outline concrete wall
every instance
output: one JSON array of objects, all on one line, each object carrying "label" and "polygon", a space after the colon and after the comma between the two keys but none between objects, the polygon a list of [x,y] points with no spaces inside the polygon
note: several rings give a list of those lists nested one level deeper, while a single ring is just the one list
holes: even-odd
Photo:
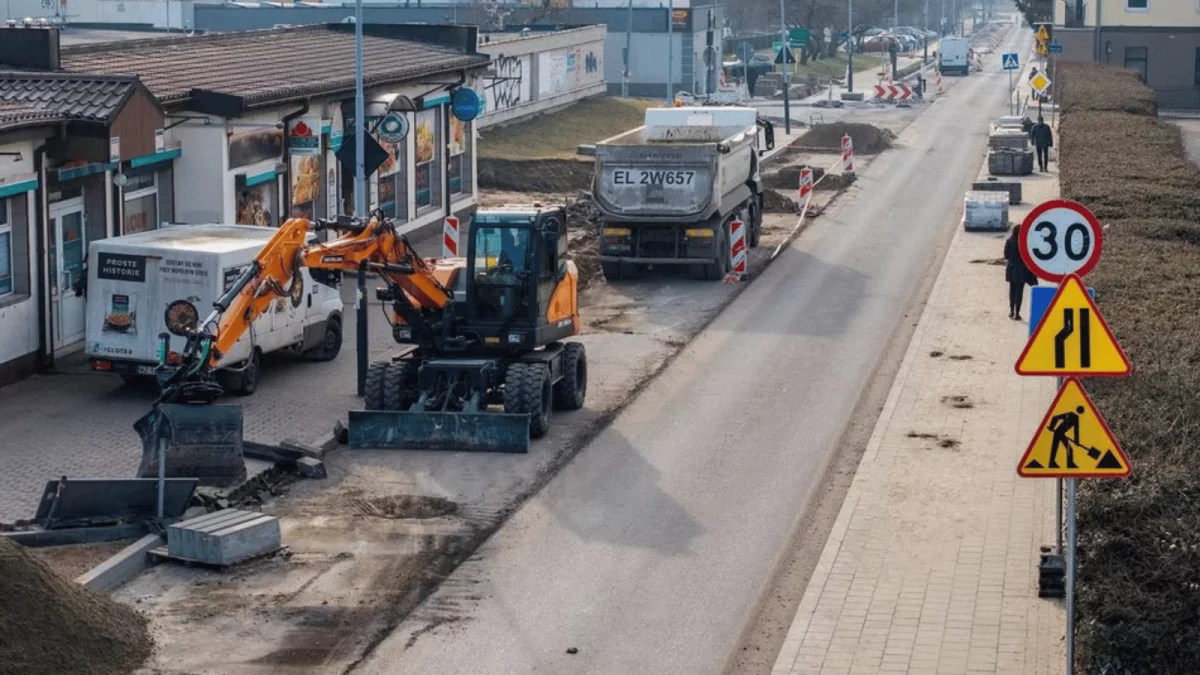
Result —
[{"label": "concrete wall", "polygon": [[126,26],[139,26],[161,29],[190,29],[194,24],[194,4],[190,2],[163,2],[159,0],[69,0],[63,3],[40,0],[6,0],[5,4],[0,4],[0,19],[12,18],[19,20],[23,18],[56,17],[64,18],[68,23],[87,24],[112,24]]},{"label": "concrete wall", "polygon": [[478,122],[479,128],[518,120],[586,97],[605,93],[606,43],[607,27],[600,25],[547,33],[533,33],[527,37],[514,37],[501,34],[488,34],[489,42],[480,45],[480,50],[493,58],[492,69],[495,74],[481,79],[481,93],[485,100],[485,112]]},{"label": "concrete wall", "polygon": [[[34,241],[37,224],[35,207],[37,191],[33,189],[0,200],[0,208],[7,201],[11,210],[12,222],[12,256],[15,282],[15,294],[0,297],[0,386],[31,374],[38,345],[38,319],[36,281],[40,272]],[[6,142],[0,141],[0,153],[20,152],[22,156],[15,162],[8,156],[0,156],[0,188],[25,183],[34,177],[33,152],[37,144],[33,141]]]},{"label": "concrete wall", "polygon": [[1197,87],[1197,50],[1200,46],[1200,28],[1182,29],[1173,28],[1147,29],[1113,29],[1105,27],[1101,34],[1102,64],[1124,68],[1126,47],[1147,48],[1146,84],[1155,89],[1174,89]]}]

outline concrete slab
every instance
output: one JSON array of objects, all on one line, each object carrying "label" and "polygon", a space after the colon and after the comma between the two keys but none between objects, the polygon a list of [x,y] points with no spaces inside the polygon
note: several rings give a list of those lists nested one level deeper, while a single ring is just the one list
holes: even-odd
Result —
[{"label": "concrete slab", "polygon": [[77,578],[76,582],[93,590],[107,592],[115,590],[153,564],[149,556],[149,551],[164,544],[165,540],[160,535],[151,534],[143,537],[93,569]]}]

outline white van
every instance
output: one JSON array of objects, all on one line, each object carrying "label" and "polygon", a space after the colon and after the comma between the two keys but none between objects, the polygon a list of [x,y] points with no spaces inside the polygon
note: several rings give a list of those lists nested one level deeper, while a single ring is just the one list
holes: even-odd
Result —
[{"label": "white van", "polygon": [[965,76],[969,75],[970,69],[971,42],[968,38],[958,37],[943,37],[939,45],[939,64],[941,72],[945,75],[958,74]]},{"label": "white van", "polygon": [[[91,242],[89,247],[86,321],[86,354],[93,370],[117,372],[128,384],[155,373],[160,334],[167,332],[165,314],[168,304],[181,299],[190,301],[204,318],[211,310],[215,301],[277,232],[272,228],[214,224],[210,225],[183,225]],[[342,302],[338,288],[316,283],[307,269],[302,269],[304,298],[296,309],[288,298],[278,298],[220,362],[219,381],[226,390],[239,395],[251,394],[257,387],[261,355],[286,348],[319,360],[332,360],[340,350],[342,339]],[[185,338],[171,335],[171,351],[182,352]]]}]

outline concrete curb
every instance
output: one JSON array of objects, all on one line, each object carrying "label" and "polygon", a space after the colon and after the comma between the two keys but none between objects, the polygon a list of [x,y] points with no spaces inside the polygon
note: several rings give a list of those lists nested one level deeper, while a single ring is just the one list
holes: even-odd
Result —
[{"label": "concrete curb", "polygon": [[164,538],[156,534],[148,534],[75,580],[79,584],[96,591],[111,592],[135,577],[142,571],[151,565],[149,551],[166,543]]}]

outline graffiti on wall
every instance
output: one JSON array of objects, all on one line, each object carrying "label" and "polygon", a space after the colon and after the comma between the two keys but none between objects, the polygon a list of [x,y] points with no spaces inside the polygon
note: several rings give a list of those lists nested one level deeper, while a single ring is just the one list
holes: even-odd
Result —
[{"label": "graffiti on wall", "polygon": [[494,75],[490,75],[484,78],[483,92],[486,112],[493,113],[509,109],[530,101],[531,97],[530,85],[531,75],[531,66],[528,55],[509,56],[499,55],[493,62]]},{"label": "graffiti on wall", "polygon": [[602,45],[587,45],[580,47],[539,53],[539,96],[552,96],[603,83],[602,60]]}]

